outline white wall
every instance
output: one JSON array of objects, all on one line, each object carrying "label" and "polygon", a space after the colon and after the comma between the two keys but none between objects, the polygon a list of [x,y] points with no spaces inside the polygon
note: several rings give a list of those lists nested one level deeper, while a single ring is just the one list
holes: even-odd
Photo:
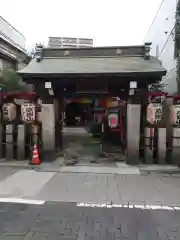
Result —
[{"label": "white wall", "polygon": [[174,32],[175,16],[177,0],[164,0],[161,4],[159,9],[149,30],[145,39],[145,42],[152,42],[151,56],[152,55],[158,57],[162,62],[163,67],[168,71],[166,76],[163,79],[163,81],[166,85],[167,83],[166,90],[171,94],[177,91],[176,74],[176,62],[174,59]]}]

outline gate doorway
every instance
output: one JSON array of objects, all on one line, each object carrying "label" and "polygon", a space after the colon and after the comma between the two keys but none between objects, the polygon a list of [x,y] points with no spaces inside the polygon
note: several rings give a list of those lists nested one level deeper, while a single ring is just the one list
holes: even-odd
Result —
[{"label": "gate doorway", "polygon": [[121,150],[122,148],[121,142],[119,136],[119,141],[110,141],[108,142],[104,140],[104,136],[102,128],[103,118],[106,111],[106,105],[107,99],[88,97],[90,98],[75,98],[77,99],[68,98],[65,100],[64,117],[64,125],[62,131],[63,153],[66,159],[66,165],[86,165],[93,164],[102,166],[103,165],[114,166],[116,163],[116,161],[124,161],[125,158]]}]

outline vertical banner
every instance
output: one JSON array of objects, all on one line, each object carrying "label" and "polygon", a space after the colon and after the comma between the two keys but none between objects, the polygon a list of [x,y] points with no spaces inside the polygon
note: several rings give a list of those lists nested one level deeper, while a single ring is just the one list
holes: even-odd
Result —
[{"label": "vertical banner", "polygon": [[5,103],[2,108],[3,116],[5,120],[11,121],[15,119],[16,117],[16,105],[12,103]]},{"label": "vertical banner", "polygon": [[162,104],[154,103],[150,103],[147,108],[147,120],[150,124],[154,124],[160,122],[162,119]]},{"label": "vertical banner", "polygon": [[29,123],[35,120],[35,105],[31,103],[26,103],[27,104],[23,104],[21,107],[21,112],[22,120],[25,122],[29,122]]},{"label": "vertical banner", "polygon": [[172,124],[179,125],[180,125],[180,105],[174,105],[172,106],[171,107],[171,120]]}]

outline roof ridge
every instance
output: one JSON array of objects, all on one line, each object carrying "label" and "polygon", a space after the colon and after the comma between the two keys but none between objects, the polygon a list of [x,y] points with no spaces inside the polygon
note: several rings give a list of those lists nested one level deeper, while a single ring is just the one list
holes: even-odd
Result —
[{"label": "roof ridge", "polygon": [[123,55],[119,55],[103,56],[104,55],[100,56],[63,56],[51,57],[47,57],[47,56],[42,58],[42,60],[45,59],[73,59],[88,58],[94,59],[97,58],[123,58],[121,57],[127,58],[132,57],[130,58],[135,57],[140,57],[144,58],[145,57],[139,54],[138,56],[137,54],[135,55],[131,54],[133,55],[125,55],[121,54]]}]

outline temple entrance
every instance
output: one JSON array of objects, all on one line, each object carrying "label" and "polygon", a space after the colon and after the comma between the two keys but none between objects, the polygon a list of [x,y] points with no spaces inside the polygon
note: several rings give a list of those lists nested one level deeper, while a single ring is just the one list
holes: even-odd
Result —
[{"label": "temple entrance", "polygon": [[69,103],[67,103],[65,111],[66,120],[65,118],[66,124],[66,126],[76,127],[77,126],[84,126],[88,123],[93,120],[93,104],[89,103],[83,103],[69,100]]},{"label": "temple entrance", "polygon": [[[119,156],[115,158],[114,153],[119,149],[123,153],[117,153],[123,155],[126,150],[126,163],[131,164],[139,164],[140,127],[141,109],[141,105],[146,96],[141,97],[141,93],[148,90],[148,86],[154,83],[160,82],[166,71],[157,59],[150,57],[150,43],[146,43],[141,46],[129,46],[109,47],[66,49],[53,49],[45,48],[41,45],[37,45],[35,57],[27,67],[19,71],[23,81],[34,86],[34,91],[38,94],[42,104],[42,112],[41,116],[42,122],[42,138],[43,155],[47,160],[51,160],[55,159],[56,155],[63,151],[68,160],[78,164],[82,160],[84,164],[86,162],[105,162],[110,160],[111,163],[123,159]],[[118,97],[122,100],[124,100],[127,107],[108,109],[104,104],[108,97]],[[93,100],[91,103],[78,103],[71,98],[87,98]],[[67,103],[64,108],[63,99],[71,100],[71,103]],[[128,110],[123,115],[124,108]],[[88,115],[91,110],[92,107],[92,114]],[[88,119],[92,116],[92,121]],[[108,148],[111,143],[110,150]]]},{"label": "temple entrance", "polygon": [[[106,104],[109,99],[97,98],[90,97],[88,98],[66,98],[65,102],[65,108],[64,125],[62,130],[63,150],[67,165],[85,165],[92,164],[109,165],[113,166],[116,161],[124,161],[124,155],[122,149],[122,143],[120,138],[120,134],[115,132],[108,135],[109,136],[105,135],[102,128],[104,119],[103,119],[107,109],[107,105]],[[106,139],[109,138],[109,141]]]}]

